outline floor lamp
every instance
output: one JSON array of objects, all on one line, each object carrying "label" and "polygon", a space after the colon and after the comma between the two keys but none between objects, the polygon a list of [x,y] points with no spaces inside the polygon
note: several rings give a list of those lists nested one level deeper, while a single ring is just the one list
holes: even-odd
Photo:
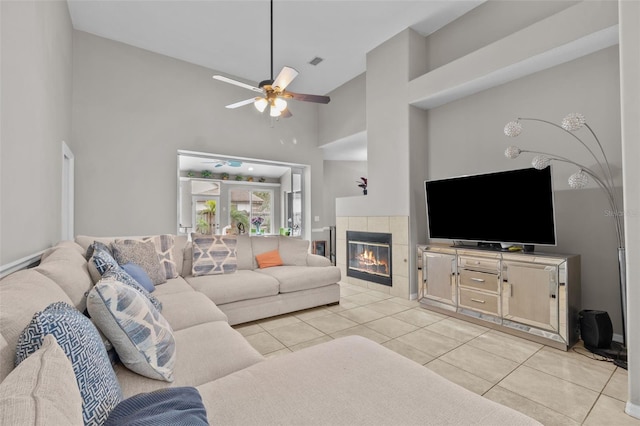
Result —
[{"label": "floor lamp", "polygon": [[[522,153],[529,153],[536,154],[532,161],[532,167],[541,170],[549,166],[553,160],[568,163],[577,166],[578,170],[568,178],[569,187],[576,189],[584,188],[591,177],[605,193],[607,197],[615,222],[618,250],[619,284],[620,288],[622,315],[623,346],[626,347],[626,258],[623,228],[623,211],[619,209],[614,190],[614,182],[610,165],[603,148],[596,134],[587,123],[584,116],[578,113],[570,113],[563,119],[561,125],[545,120],[534,118],[519,118],[508,123],[504,128],[505,136],[516,137],[522,133],[523,127],[521,121],[531,121],[544,123],[555,127],[569,134],[587,150],[596,162],[597,171],[564,157],[542,152],[521,149],[516,146],[509,146],[505,151],[505,157],[512,159],[516,158]],[[573,133],[585,127],[590,132],[599,150],[595,152],[579,137]]]}]

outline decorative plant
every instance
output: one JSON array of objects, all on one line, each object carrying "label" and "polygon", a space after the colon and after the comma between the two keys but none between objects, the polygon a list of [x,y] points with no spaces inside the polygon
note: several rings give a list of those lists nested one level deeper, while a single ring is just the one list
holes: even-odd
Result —
[{"label": "decorative plant", "polygon": [[243,180],[243,176],[241,175],[237,175],[235,178],[236,181],[241,181]]},{"label": "decorative plant", "polygon": [[266,179],[264,177],[260,177],[258,180],[260,182],[265,182]]},{"label": "decorative plant", "polygon": [[253,182],[254,178],[251,176],[250,176],[245,179],[249,182]]},{"label": "decorative plant", "polygon": [[[198,213],[208,226],[207,231],[202,233],[209,233],[213,234],[214,228],[215,216],[217,208],[217,204],[215,200],[207,200],[205,203],[205,208]],[[198,224],[200,226],[200,218]]]},{"label": "decorative plant", "polygon": [[240,229],[245,229],[249,226],[249,222],[247,214],[245,211],[238,211],[233,205],[231,208],[230,214],[232,226],[236,226],[240,232]]},{"label": "decorative plant", "polygon": [[212,172],[208,170],[202,170],[201,173],[202,178],[210,178],[212,174]]},{"label": "decorative plant", "polygon": [[367,178],[361,176],[360,181],[355,181],[358,183],[358,187],[362,188],[363,192],[363,195],[367,195],[367,188],[368,182]]},{"label": "decorative plant", "polygon": [[229,178],[229,174],[225,172],[221,173],[221,179],[224,180],[228,180]]},{"label": "decorative plant", "polygon": [[199,216],[197,221],[196,228],[196,232],[203,234],[208,234],[209,232],[210,227],[207,221],[201,216]]},{"label": "decorative plant", "polygon": [[195,174],[192,170],[188,170],[190,171],[187,171],[186,176],[189,177],[194,177],[195,175]]}]

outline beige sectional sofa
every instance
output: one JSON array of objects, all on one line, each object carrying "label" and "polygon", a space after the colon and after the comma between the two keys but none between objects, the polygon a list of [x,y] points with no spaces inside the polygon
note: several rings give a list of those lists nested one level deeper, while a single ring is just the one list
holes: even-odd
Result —
[{"label": "beige sectional sofa", "polygon": [[[192,271],[193,246],[186,236],[175,236],[173,254],[180,276],[194,289],[206,295],[227,315],[229,324],[233,325],[304,309],[338,302],[340,297],[339,283],[341,276],[340,269],[332,265],[327,258],[309,253],[309,241],[281,236],[268,236],[252,237],[240,234],[237,238],[237,271],[231,274],[193,276]],[[278,249],[284,265],[265,269],[258,268],[255,255]],[[88,236],[77,236],[76,241],[85,251],[95,240],[109,245],[115,238],[99,238]],[[161,291],[176,291],[160,285]],[[186,282],[181,282],[176,288],[183,288]]]},{"label": "beige sectional sofa", "polygon": [[[194,386],[200,393],[210,424],[264,425],[359,424],[439,424],[529,425],[538,423],[523,414],[485,399],[450,382],[427,369],[367,339],[356,336],[338,339],[273,359],[265,359],[229,324],[232,317],[234,323],[335,301],[339,295],[338,277],[327,271],[324,281],[312,276],[332,267],[314,256],[292,250],[290,254],[304,258],[307,264],[284,266],[267,272],[256,270],[252,257],[242,255],[237,274],[210,276],[210,283],[187,274],[157,286],[153,294],[162,304],[161,314],[171,326],[175,340],[174,382],[168,382],[144,377],[117,363],[114,368],[123,398],[167,387]],[[55,302],[65,302],[83,312],[86,306],[86,294],[95,284],[84,255],[89,239],[78,238],[79,243],[64,241],[45,253],[39,266],[11,274],[0,281],[0,423],[12,412],[11,424],[59,424],[59,413],[37,398],[8,396],[3,386],[13,378],[18,338],[35,313]],[[251,254],[275,247],[286,253],[289,248],[280,239],[253,241],[252,237],[238,246],[238,252],[251,249]],[[217,288],[213,278],[227,280],[226,286],[237,286],[258,297],[250,298]],[[264,294],[244,281],[254,279],[257,286],[277,280],[284,288]],[[65,411],[82,410],[77,401],[68,400]],[[189,270],[187,254],[178,264],[184,272]],[[184,240],[183,248],[177,251],[188,253],[189,245]],[[64,424],[76,424],[67,417]],[[32,421],[39,416],[46,421]]]}]

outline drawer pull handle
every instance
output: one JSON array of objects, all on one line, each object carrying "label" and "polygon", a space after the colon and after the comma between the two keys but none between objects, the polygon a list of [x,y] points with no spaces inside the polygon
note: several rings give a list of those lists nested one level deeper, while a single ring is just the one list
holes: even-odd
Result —
[{"label": "drawer pull handle", "polygon": [[477,303],[485,304],[486,302],[483,300],[472,298],[470,300]]},{"label": "drawer pull handle", "polygon": [[485,282],[485,280],[484,279],[476,278],[473,277],[469,279],[473,280],[471,281],[480,282]]}]

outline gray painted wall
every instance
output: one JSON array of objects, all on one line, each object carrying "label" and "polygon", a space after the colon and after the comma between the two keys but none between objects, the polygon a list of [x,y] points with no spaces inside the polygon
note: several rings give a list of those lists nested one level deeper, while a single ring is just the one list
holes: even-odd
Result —
[{"label": "gray painted wall", "polygon": [[62,140],[75,150],[77,143],[71,137],[72,45],[72,30],[66,1],[30,2],[2,2],[0,4],[1,12],[1,101],[0,166],[0,264],[6,264],[49,247],[60,239],[61,225]]},{"label": "gray painted wall", "polygon": [[336,225],[336,198],[345,197],[358,196],[362,196],[362,189],[358,187],[356,182],[362,177],[367,177],[367,161],[324,161],[324,192],[323,197],[325,205],[325,213],[329,218],[329,224]]},{"label": "gray painted wall", "polygon": [[223,106],[250,96],[245,90],[211,79],[215,71],[82,32],[74,31],[73,139],[82,143],[76,148],[76,234],[123,235],[175,232],[177,208],[176,153],[180,149],[311,165],[311,216],[320,216],[320,222],[311,224],[314,228],[324,226],[322,188],[322,152],[317,146],[317,105],[301,102],[292,102],[293,119],[277,121],[272,127],[269,117],[261,115],[250,106],[230,111]]},{"label": "gray painted wall", "polygon": [[365,72],[334,90],[328,94],[331,98],[331,102],[323,108],[319,108],[319,119],[318,134],[319,146],[362,132],[366,130],[366,81]]}]

